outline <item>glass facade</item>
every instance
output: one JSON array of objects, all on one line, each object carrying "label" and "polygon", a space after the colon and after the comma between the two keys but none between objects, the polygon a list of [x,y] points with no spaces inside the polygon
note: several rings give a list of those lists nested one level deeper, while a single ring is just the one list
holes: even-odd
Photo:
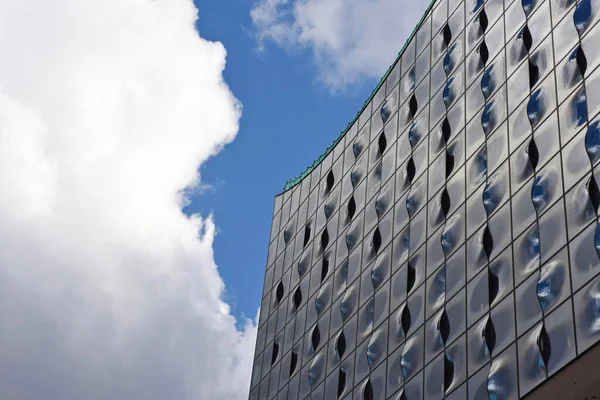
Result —
[{"label": "glass facade", "polygon": [[600,230],[598,226],[600,167],[600,0],[436,0],[376,93],[331,151],[300,181],[276,197],[249,399],[517,399],[523,397],[600,341]]}]

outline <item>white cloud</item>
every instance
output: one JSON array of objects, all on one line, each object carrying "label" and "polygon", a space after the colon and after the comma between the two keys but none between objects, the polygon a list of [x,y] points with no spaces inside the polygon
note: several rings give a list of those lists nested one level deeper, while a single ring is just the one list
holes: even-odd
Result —
[{"label": "white cloud", "polygon": [[226,53],[222,45],[203,40],[193,28],[198,13],[190,0],[0,0],[0,398],[9,400],[66,399],[238,399],[247,398],[256,330],[251,321],[239,332],[222,296],[224,286],[215,265],[212,248],[215,229],[212,218],[186,217],[181,211],[184,188],[200,184],[196,168],[236,136],[241,108],[222,79]]},{"label": "white cloud", "polygon": [[250,14],[261,49],[268,42],[273,42],[287,49],[305,48],[311,51],[319,71],[319,78],[333,91],[342,90],[367,78],[380,78],[394,60],[428,5],[429,1],[399,0],[257,0]]}]

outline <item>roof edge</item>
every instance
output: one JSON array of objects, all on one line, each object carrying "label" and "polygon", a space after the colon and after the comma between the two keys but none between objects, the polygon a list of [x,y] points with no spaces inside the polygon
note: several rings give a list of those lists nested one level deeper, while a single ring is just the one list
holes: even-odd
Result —
[{"label": "roof edge", "polygon": [[415,27],[398,54],[395,60],[388,69],[377,85],[372,91],[370,95],[354,118],[327,149],[309,166],[299,175],[296,177],[287,181],[281,194],[293,188],[300,183],[327,157],[356,121],[380,88],[387,78],[402,56],[408,45],[415,36],[418,30],[421,26],[437,0],[431,0],[431,1],[420,20]]}]

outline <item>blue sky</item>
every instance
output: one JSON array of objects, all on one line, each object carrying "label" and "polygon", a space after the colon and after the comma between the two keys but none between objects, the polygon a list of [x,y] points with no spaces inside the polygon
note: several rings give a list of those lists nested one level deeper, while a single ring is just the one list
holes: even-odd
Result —
[{"label": "blue sky", "polygon": [[296,176],[324,151],[354,117],[379,81],[373,78],[345,87],[343,92],[332,93],[329,87],[318,78],[319,72],[309,49],[298,48],[292,52],[267,42],[264,50],[259,50],[250,17],[251,1],[227,1],[195,0],[201,15],[196,27],[205,39],[222,41],[227,50],[227,66],[223,74],[231,90],[243,104],[243,114],[238,135],[233,143],[203,165],[201,172],[202,182],[215,188],[192,198],[192,204],[184,209],[188,213],[214,214],[218,232],[214,245],[215,259],[226,285],[226,298],[236,316],[253,317],[259,307],[266,261],[274,196],[281,191],[286,181]]}]

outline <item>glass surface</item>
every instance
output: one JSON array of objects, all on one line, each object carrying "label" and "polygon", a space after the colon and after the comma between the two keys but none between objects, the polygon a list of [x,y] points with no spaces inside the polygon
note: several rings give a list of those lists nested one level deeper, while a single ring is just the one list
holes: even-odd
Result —
[{"label": "glass surface", "polygon": [[598,225],[600,168],[600,53],[596,44],[600,37],[599,8],[594,1],[437,0],[386,78],[346,134],[301,183],[275,197],[249,399],[514,399],[525,396],[600,340],[600,229]]}]

